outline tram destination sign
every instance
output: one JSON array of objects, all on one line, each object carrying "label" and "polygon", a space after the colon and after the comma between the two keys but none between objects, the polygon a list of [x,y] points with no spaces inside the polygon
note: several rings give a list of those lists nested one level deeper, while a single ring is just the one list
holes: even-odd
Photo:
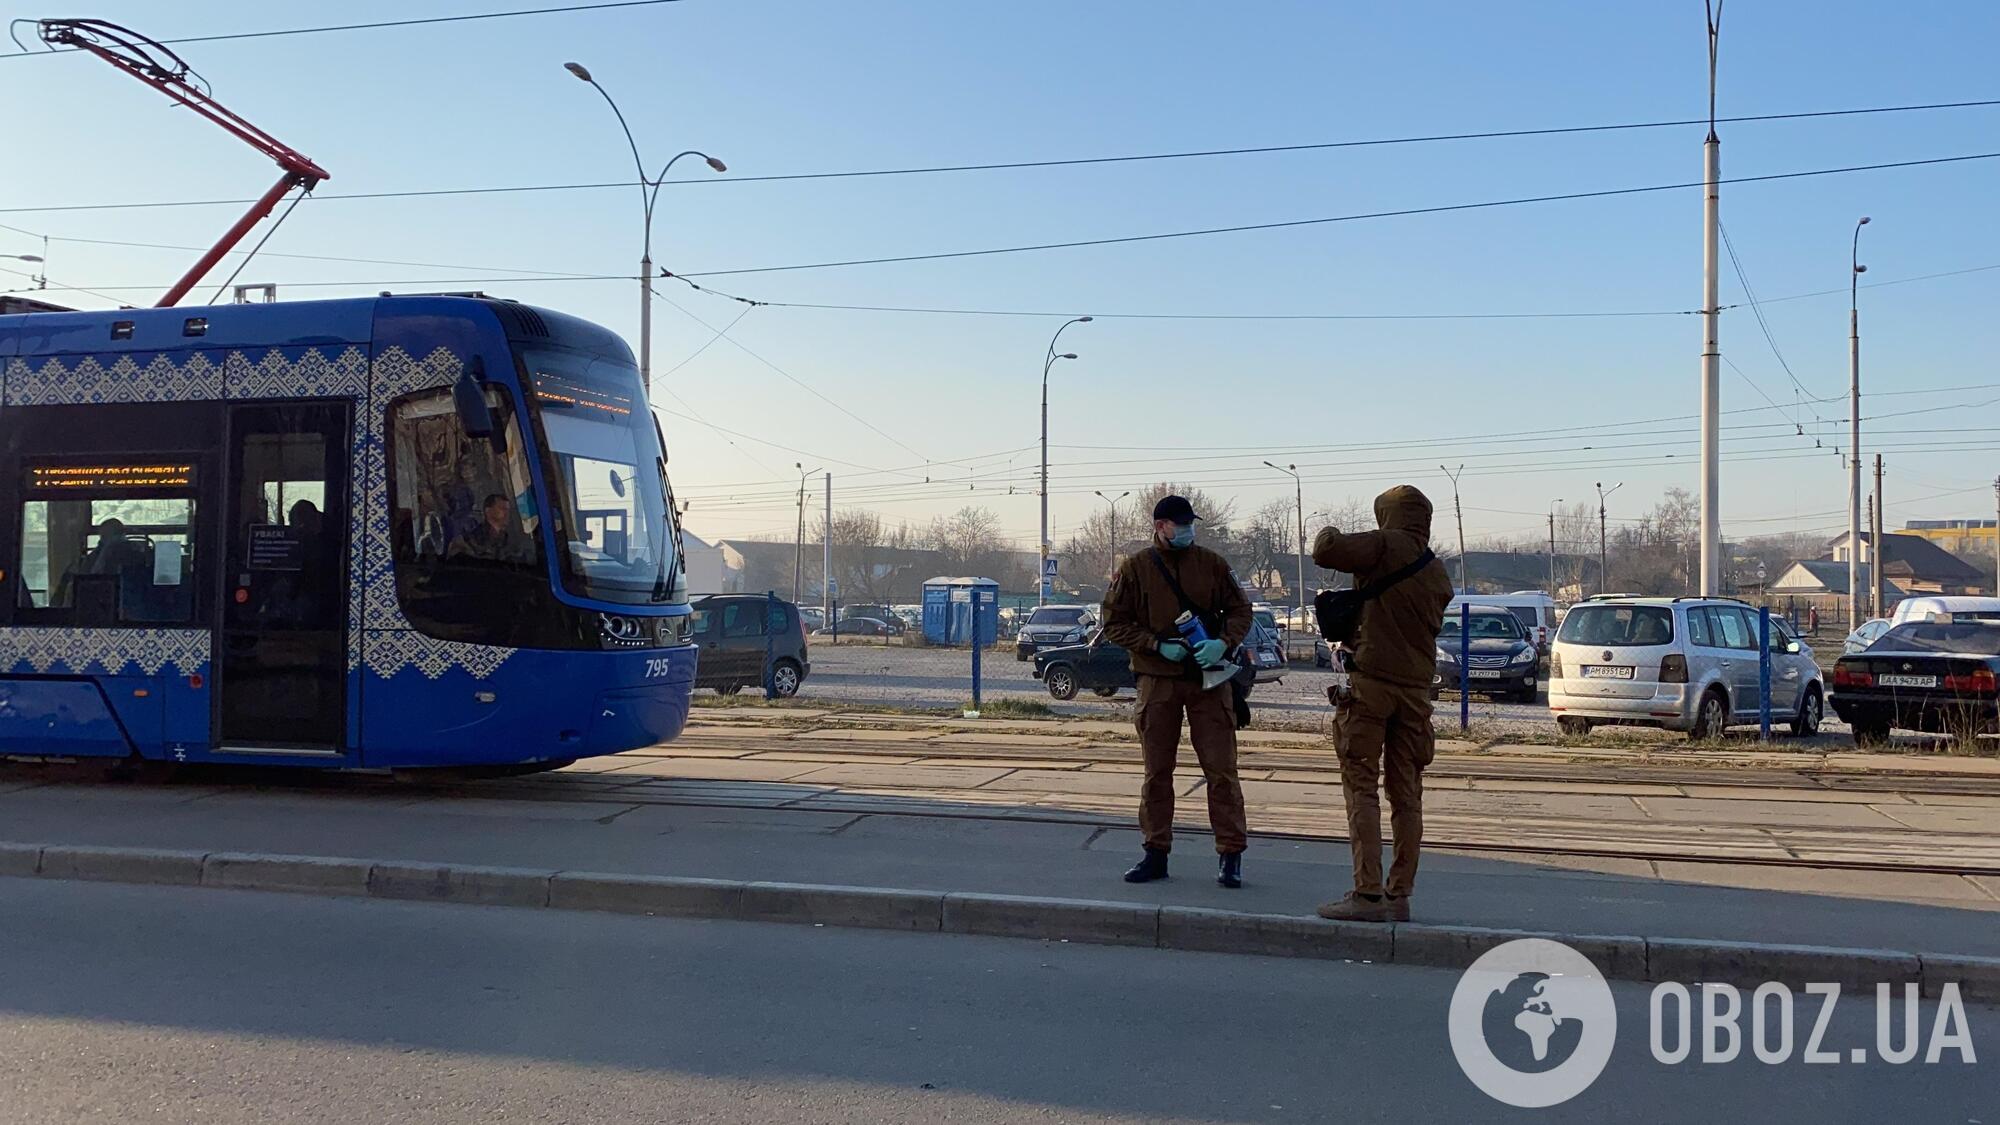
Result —
[{"label": "tram destination sign", "polygon": [[63,491],[89,489],[174,488],[193,487],[196,468],[191,463],[170,461],[103,464],[38,465],[28,467],[26,485],[31,491]]}]

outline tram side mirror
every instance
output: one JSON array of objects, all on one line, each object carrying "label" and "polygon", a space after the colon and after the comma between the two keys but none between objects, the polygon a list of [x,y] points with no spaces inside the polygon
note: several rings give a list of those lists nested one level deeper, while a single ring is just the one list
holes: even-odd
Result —
[{"label": "tram side mirror", "polygon": [[626,487],[623,479],[617,470],[613,469],[608,473],[610,487],[616,497],[623,498],[626,494]]},{"label": "tram side mirror", "polygon": [[484,370],[483,360],[475,356],[463,367],[453,388],[454,403],[463,433],[472,438],[491,438],[496,434],[492,413],[486,401],[482,385]]}]

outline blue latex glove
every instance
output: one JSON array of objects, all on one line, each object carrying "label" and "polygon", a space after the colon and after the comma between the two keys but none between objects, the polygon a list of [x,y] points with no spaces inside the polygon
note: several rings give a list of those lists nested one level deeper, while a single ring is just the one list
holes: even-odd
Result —
[{"label": "blue latex glove", "polygon": [[1194,647],[1193,653],[1197,664],[1203,667],[1214,667],[1221,664],[1226,646],[1222,640],[1210,639],[1200,643]]},{"label": "blue latex glove", "polygon": [[1157,652],[1162,659],[1177,663],[1186,659],[1190,652],[1186,645],[1178,641],[1159,641]]}]

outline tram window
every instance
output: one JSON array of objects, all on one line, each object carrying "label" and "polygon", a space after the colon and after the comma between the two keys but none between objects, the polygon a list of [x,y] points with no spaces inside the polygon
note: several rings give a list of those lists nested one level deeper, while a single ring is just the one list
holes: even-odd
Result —
[{"label": "tram window", "polygon": [[488,403],[505,448],[496,450],[492,441],[464,434],[449,390],[421,393],[395,403],[389,421],[392,535],[398,590],[405,613],[421,631],[475,643],[505,643],[519,625],[523,601],[536,586],[546,590],[539,515],[516,414],[508,397],[497,388],[488,388]]},{"label": "tram window", "polygon": [[193,620],[195,580],[194,500],[190,498],[99,497],[25,501],[21,514],[21,556],[17,564],[17,602],[20,608],[45,611],[51,623],[100,626],[181,623]]}]

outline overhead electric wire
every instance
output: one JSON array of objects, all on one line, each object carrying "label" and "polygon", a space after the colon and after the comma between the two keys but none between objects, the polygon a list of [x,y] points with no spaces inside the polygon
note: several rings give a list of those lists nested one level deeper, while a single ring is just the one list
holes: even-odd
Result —
[{"label": "overhead electric wire", "polygon": [[[1544,203],[1615,197],[1707,187],[1704,181],[1684,181],[1678,183],[1518,197],[1504,199],[1354,213],[1343,215],[1090,239],[1083,239],[967,250],[715,270],[682,271],[679,276],[694,278],[759,274],[993,256],[1284,229],[1391,218],[1481,210]],[[2000,151],[1729,178],[1717,182],[1738,185],[1852,173],[1949,164],[2000,158]]]},{"label": "overhead electric wire", "polygon": [[[598,2],[442,16],[373,21],[348,24],[299,27],[169,38],[155,41],[163,45],[175,45],[272,38],[340,32],[397,28],[459,23],[516,17],[656,6],[683,0],[598,0]],[[25,50],[0,53],[0,59],[66,54],[79,48],[52,48],[45,50]],[[15,20],[17,24],[35,21]]]},{"label": "overhead electric wire", "polygon": [[[753,175],[664,180],[664,185],[713,185],[900,176],[1097,165],[1275,153],[1655,129],[1707,123],[1690,119],[1421,135],[1341,141],[1093,157]],[[630,189],[630,180],[340,193],[316,193],[317,201],[364,200],[514,193]],[[2000,99],[1990,99],[1741,116],[1721,121],[1743,123],[2000,106]],[[93,204],[72,204],[0,208],[0,213],[17,213],[245,205],[256,201],[248,198],[214,199]]]}]

